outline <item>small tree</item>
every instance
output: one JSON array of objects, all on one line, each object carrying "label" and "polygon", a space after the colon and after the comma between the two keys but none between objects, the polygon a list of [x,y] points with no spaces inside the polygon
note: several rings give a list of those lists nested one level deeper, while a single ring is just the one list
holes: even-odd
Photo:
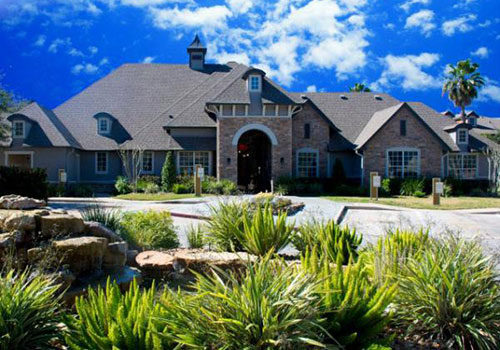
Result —
[{"label": "small tree", "polygon": [[9,138],[10,133],[10,129],[9,124],[6,120],[6,117],[10,114],[18,111],[27,105],[30,102],[16,97],[10,92],[6,90],[0,86],[0,141],[4,141]]},{"label": "small tree", "polygon": [[167,151],[166,158],[162,168],[161,175],[161,181],[162,187],[164,191],[171,191],[173,186],[176,181],[176,171],[174,159],[172,151]]},{"label": "small tree", "polygon": [[483,152],[487,158],[489,163],[491,173],[490,176],[490,189],[493,194],[497,194],[500,189],[500,146],[498,147],[489,147],[484,149]]},{"label": "small tree", "polygon": [[138,147],[130,149],[121,148],[118,153],[122,162],[125,173],[125,175],[128,179],[132,187],[133,192],[137,192],[137,185],[142,169],[142,162],[143,150]]},{"label": "small tree", "polygon": [[355,83],[355,85],[353,87],[349,88],[350,92],[371,92],[371,91],[368,87],[361,83]]}]

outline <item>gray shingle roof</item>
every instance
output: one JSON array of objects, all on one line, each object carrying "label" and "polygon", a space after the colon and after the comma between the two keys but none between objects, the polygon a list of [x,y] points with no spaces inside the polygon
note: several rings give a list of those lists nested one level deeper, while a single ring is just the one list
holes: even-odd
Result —
[{"label": "gray shingle roof", "polygon": [[387,123],[395,113],[399,111],[404,105],[404,103],[401,103],[394,106],[375,112],[356,139],[353,143],[359,148],[363,147],[365,144],[367,142]]}]

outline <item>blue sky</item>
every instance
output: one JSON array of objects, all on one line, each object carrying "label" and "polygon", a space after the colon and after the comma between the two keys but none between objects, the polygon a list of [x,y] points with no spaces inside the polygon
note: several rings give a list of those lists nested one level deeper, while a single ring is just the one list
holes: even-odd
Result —
[{"label": "blue sky", "polygon": [[500,11],[497,0],[279,0],[218,0],[214,1],[174,0],[0,0],[0,83],[20,96],[37,101],[46,107],[53,108],[122,64],[130,62],[187,63],[186,46],[190,43],[195,33],[199,33],[208,48],[208,60],[224,63],[233,60],[260,67],[276,81],[291,91],[345,91],[356,82],[363,82],[378,91],[387,92],[404,101],[423,101],[438,110],[452,109],[453,105],[440,92],[446,64],[470,57],[481,66],[480,70],[488,82],[472,108],[484,115],[500,116]]}]

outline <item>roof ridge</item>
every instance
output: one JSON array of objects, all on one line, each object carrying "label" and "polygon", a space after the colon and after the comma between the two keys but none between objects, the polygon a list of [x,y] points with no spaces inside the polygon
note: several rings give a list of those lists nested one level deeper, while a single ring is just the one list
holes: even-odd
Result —
[{"label": "roof ridge", "polygon": [[[215,100],[221,95],[225,92],[236,82],[238,78],[240,78],[244,76],[248,70],[252,69],[253,68],[246,66],[247,68],[239,77],[235,79],[227,86],[215,96],[211,99],[214,100]],[[238,66],[244,66],[246,65],[240,64],[238,62]]]}]

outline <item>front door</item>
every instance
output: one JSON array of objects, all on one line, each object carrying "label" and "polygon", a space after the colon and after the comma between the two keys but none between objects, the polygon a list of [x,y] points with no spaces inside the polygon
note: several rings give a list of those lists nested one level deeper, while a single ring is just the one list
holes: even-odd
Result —
[{"label": "front door", "polygon": [[26,169],[30,169],[31,168],[32,160],[32,155],[30,154],[8,154],[7,157],[7,165]]},{"label": "front door", "polygon": [[241,136],[238,143],[238,185],[248,192],[256,192],[270,190],[271,170],[271,154],[272,146],[269,137],[264,133],[258,130],[250,130]]}]

